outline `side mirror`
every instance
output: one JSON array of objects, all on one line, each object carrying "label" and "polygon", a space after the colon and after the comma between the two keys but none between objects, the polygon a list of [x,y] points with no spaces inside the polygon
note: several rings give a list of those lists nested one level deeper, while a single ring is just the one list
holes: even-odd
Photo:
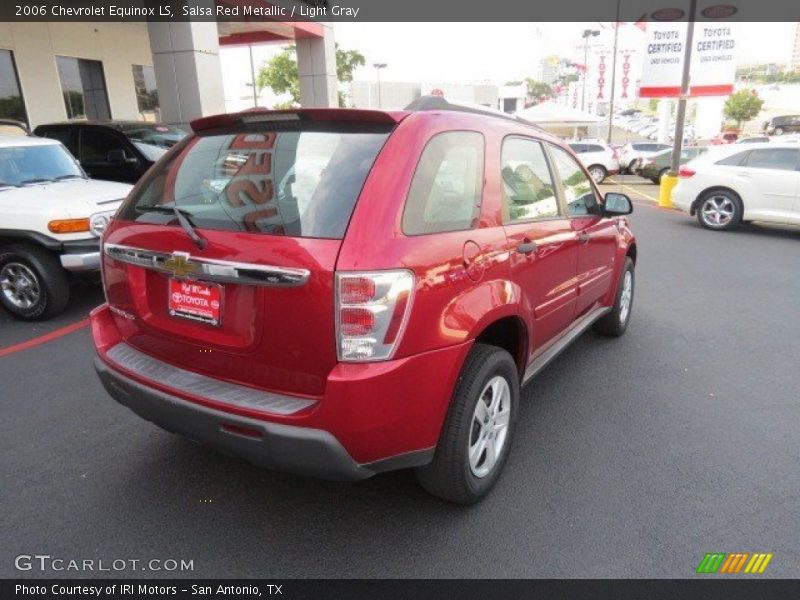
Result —
[{"label": "side mirror", "polygon": [[603,210],[604,216],[619,216],[631,214],[633,211],[633,206],[629,197],[625,194],[613,192],[610,192],[605,195],[605,200]]}]

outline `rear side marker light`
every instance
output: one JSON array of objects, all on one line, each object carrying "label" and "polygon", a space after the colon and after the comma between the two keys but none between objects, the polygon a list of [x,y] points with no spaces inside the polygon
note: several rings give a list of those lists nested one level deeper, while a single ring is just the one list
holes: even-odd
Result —
[{"label": "rear side marker light", "polygon": [[48,229],[53,233],[61,234],[85,232],[90,231],[90,225],[88,217],[83,219],[74,219],[56,220],[48,222]]},{"label": "rear side marker light", "polygon": [[336,277],[336,317],[337,351],[339,360],[349,362],[365,362],[390,359],[402,335],[412,302],[415,283],[414,273],[407,270],[360,272],[337,272]]}]

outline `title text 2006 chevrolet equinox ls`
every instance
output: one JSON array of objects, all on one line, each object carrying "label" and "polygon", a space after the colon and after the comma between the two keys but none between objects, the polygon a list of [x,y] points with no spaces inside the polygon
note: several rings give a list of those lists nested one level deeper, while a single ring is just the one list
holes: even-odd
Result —
[{"label": "title text 2006 chevrolet equinox ls", "polygon": [[563,143],[524,121],[428,97],[399,112],[335,109],[248,112],[202,118],[191,124],[195,132],[164,156],[132,191],[103,237],[103,272],[107,303],[92,313],[97,369],[108,392],[118,401],[159,426],[261,465],[330,478],[360,479],[389,470],[414,467],[421,485],[436,495],[460,503],[476,502],[492,489],[508,457],[519,407],[520,386],[588,327],[615,337],[625,332],[632,309],[636,244],[625,217],[633,208],[622,194],[600,195],[591,178]]}]

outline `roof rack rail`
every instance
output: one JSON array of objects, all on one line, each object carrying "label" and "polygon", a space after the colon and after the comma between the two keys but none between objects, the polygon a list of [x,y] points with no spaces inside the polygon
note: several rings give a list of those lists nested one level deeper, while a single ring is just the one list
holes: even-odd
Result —
[{"label": "roof rack rail", "polygon": [[511,121],[536,128],[538,130],[542,131],[541,127],[534,123],[523,118],[481,105],[466,103],[461,103],[448,101],[444,97],[435,95],[426,95],[416,99],[406,106],[404,110],[413,112],[438,110],[447,111],[465,112],[484,115]]}]

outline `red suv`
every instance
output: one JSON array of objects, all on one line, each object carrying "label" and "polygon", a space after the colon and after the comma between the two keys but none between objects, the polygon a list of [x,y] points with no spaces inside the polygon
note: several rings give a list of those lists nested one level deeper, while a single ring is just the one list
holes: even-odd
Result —
[{"label": "red suv", "polygon": [[636,246],[625,216],[633,210],[629,198],[618,193],[600,195],[591,178],[564,143],[527,123],[502,114],[454,105],[438,97],[420,99],[403,112],[321,109],[248,112],[202,118],[191,124],[195,133],[170,150],[134,188],[104,235],[102,264],[107,303],[91,313],[97,372],[113,398],[159,426],[260,465],[329,478],[363,479],[381,471],[414,467],[424,488],[454,502],[473,503],[491,490],[507,458],[519,407],[520,387],[588,327],[615,337],[625,332],[632,308]]}]

